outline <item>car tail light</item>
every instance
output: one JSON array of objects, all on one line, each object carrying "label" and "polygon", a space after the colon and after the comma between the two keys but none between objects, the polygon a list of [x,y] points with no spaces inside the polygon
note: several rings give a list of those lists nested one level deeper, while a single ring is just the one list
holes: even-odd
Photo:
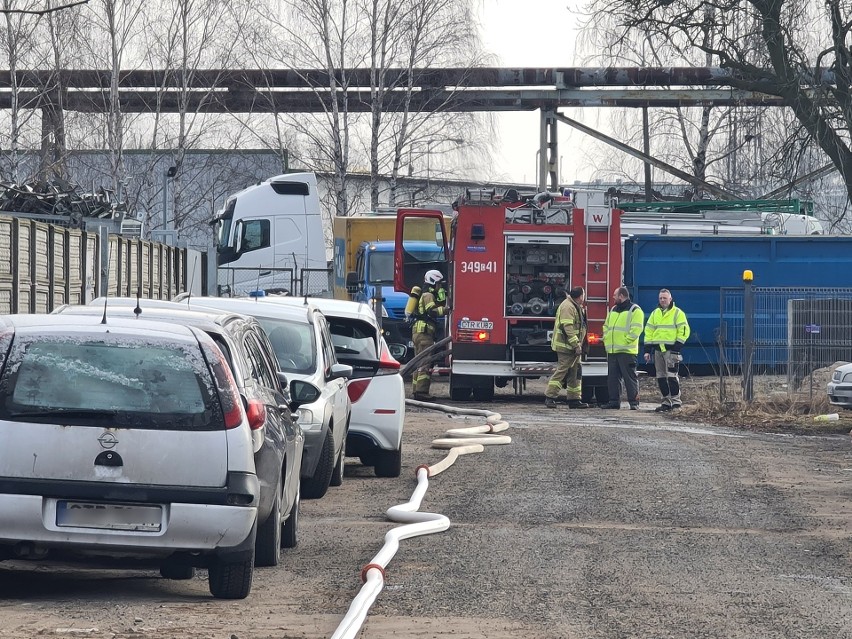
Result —
[{"label": "car tail light", "polygon": [[363,378],[361,379],[350,380],[347,385],[347,389],[350,401],[355,404],[361,397],[371,382],[371,378]]},{"label": "car tail light", "polygon": [[391,354],[389,348],[383,338],[381,344],[381,351],[377,375],[382,375],[397,374],[400,369],[400,364]]},{"label": "car tail light", "polygon": [[246,413],[250,429],[257,430],[263,427],[266,420],[266,407],[260,400],[254,399],[249,399]]},{"label": "car tail light", "polygon": [[475,335],[475,340],[481,342],[490,341],[490,334],[486,331],[478,331]]},{"label": "car tail light", "polygon": [[202,343],[202,351],[213,374],[224,416],[225,428],[230,429],[238,427],[242,422],[243,414],[241,402],[232,373],[221,352],[215,346]]},{"label": "car tail light", "polygon": [[598,345],[601,341],[601,336],[596,333],[587,333],[587,340],[590,345]]}]

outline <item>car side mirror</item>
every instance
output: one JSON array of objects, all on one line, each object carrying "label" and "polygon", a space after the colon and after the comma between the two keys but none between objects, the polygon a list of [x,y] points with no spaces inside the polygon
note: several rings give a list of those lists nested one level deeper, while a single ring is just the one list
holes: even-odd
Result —
[{"label": "car side mirror", "polygon": [[359,288],[360,283],[357,276],[356,272],[352,271],[347,273],[346,278],[346,287],[347,291],[352,293],[356,292]]},{"label": "car side mirror", "polygon": [[281,371],[277,371],[277,377],[280,383],[282,390],[286,390],[288,387],[289,381],[287,378],[285,373]]},{"label": "car side mirror", "polygon": [[290,394],[291,398],[290,407],[294,412],[301,405],[313,403],[321,396],[320,390],[312,384],[303,380],[293,380],[290,384]]},{"label": "car side mirror", "polygon": [[331,379],[346,378],[353,376],[353,370],[352,366],[338,363],[331,366]]}]

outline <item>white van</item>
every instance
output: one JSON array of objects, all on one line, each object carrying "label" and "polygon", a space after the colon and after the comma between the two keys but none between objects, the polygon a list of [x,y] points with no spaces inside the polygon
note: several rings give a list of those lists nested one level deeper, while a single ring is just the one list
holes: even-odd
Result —
[{"label": "white van", "polygon": [[[327,269],[326,254],[316,175],[312,173],[294,173],[273,177],[230,196],[221,212],[213,221],[218,225],[217,236],[218,285],[220,295],[239,295],[258,289],[274,290],[296,294],[309,293],[317,294],[328,290],[328,277],[323,278],[321,271]],[[304,278],[304,287],[300,285],[300,278]]]}]

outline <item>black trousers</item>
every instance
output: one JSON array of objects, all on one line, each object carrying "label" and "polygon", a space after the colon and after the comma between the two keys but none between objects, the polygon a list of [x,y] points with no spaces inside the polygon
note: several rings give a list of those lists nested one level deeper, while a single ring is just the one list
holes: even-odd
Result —
[{"label": "black trousers", "polygon": [[636,355],[625,353],[608,354],[607,358],[608,368],[608,382],[609,402],[620,405],[621,387],[622,379],[626,390],[627,401],[632,403],[639,401],[639,387],[636,370]]}]

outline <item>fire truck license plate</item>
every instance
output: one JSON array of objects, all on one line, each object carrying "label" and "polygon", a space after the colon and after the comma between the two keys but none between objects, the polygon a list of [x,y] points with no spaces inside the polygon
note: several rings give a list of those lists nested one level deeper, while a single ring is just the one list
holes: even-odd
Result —
[{"label": "fire truck license plate", "polygon": [[489,321],[480,321],[464,320],[460,320],[458,327],[461,329],[484,330],[489,330],[493,329],[493,322]]}]

